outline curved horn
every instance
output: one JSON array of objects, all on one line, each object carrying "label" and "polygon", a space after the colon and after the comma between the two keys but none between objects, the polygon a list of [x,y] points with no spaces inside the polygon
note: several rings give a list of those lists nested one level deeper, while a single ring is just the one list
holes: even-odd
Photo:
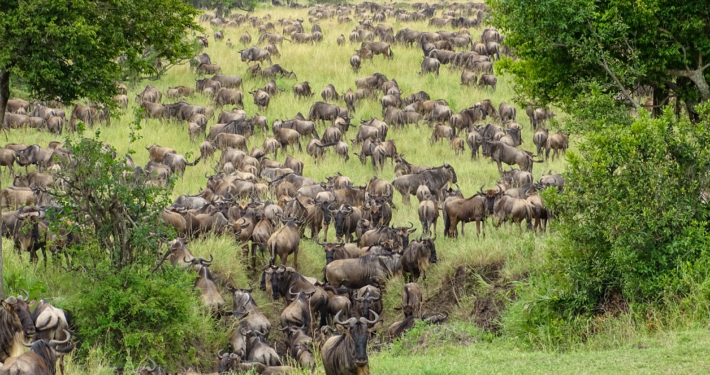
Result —
[{"label": "curved horn", "polygon": [[411,221],[409,221],[410,227],[406,229],[410,229],[414,228],[414,224],[411,223]]},{"label": "curved horn", "polygon": [[17,297],[18,300],[22,300],[26,302],[29,301],[29,292],[23,289],[21,289],[25,294],[26,295],[23,299],[19,294]]},{"label": "curved horn", "polygon": [[484,193],[482,188],[486,185],[485,184],[481,186],[479,190],[481,194],[485,194]]},{"label": "curved horn", "polygon": [[378,314],[374,311],[372,309],[368,310],[373,314],[375,315],[375,316],[374,320],[368,320],[364,317],[361,317],[360,320],[362,323],[367,324],[372,324],[376,323],[379,319],[379,314]]},{"label": "curved horn", "polygon": [[298,295],[298,293],[293,293],[292,291],[293,287],[292,285],[289,289],[289,293],[292,295]]},{"label": "curved horn", "polygon": [[339,324],[345,326],[349,326],[357,322],[357,319],[353,317],[343,322],[344,321],[340,321],[339,317],[342,312],[342,310],[341,310],[335,315],[334,319],[334,323],[336,324]]},{"label": "curved horn", "polygon": [[[55,346],[59,344],[64,344],[69,342],[71,338],[71,335],[69,331],[65,330],[63,330],[67,336],[67,338],[66,339],[61,341],[59,340],[50,340],[48,344],[50,346]],[[153,371],[155,370],[150,370]]]},{"label": "curved horn", "polygon": [[151,359],[148,360],[153,364],[153,368],[152,369],[150,368],[147,370],[150,372],[154,372],[157,368],[157,364]]},{"label": "curved horn", "polygon": [[29,348],[30,347],[34,344],[34,341],[31,341],[28,343],[24,341],[22,341],[22,345]]},{"label": "curved horn", "polygon": [[217,357],[221,360],[222,358],[223,360],[226,355],[227,357],[227,354],[223,355],[225,356],[221,355],[221,353],[223,349],[220,349],[217,354]]}]

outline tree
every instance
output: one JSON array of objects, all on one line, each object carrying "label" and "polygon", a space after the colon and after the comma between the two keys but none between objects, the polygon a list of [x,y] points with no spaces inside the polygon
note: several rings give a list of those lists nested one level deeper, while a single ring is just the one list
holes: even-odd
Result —
[{"label": "tree", "polygon": [[[90,1],[86,0],[10,0],[0,2],[0,98],[0,124],[3,123],[6,106],[10,93],[10,75],[20,76],[35,99],[48,100],[59,98],[64,104],[80,98],[111,104],[116,91],[115,83],[124,67],[134,72],[153,74],[157,71],[149,62],[141,58],[147,48],[152,48],[160,58],[171,63],[192,56],[195,44],[188,38],[189,31],[200,30],[194,19],[199,12],[183,0],[135,0],[131,1],[109,0]],[[123,61],[119,66],[119,55]]]},{"label": "tree", "polygon": [[593,311],[608,296],[615,295],[637,302],[654,301],[666,295],[682,295],[688,286],[680,278],[690,268],[708,272],[709,213],[706,195],[710,165],[710,102],[697,106],[701,120],[694,124],[686,117],[678,117],[669,110],[654,120],[645,114],[631,124],[608,122],[604,127],[586,133],[577,153],[568,152],[569,166],[565,174],[566,184],[563,194],[547,191],[544,195],[547,206],[557,213],[559,233],[552,248],[551,274],[557,295],[549,301],[558,301],[561,310],[577,313]]},{"label": "tree", "polygon": [[533,101],[543,105],[554,101],[567,109],[574,105],[577,97],[589,93],[591,84],[599,85],[607,92],[638,108],[640,105],[633,96],[634,89],[645,86],[652,86],[654,105],[659,107],[668,102],[670,96],[674,96],[688,104],[688,112],[695,116],[694,105],[710,99],[710,88],[707,82],[710,64],[710,9],[706,3],[690,0],[646,0],[642,1],[624,0],[491,0],[492,22],[505,36],[505,44],[509,45],[520,59],[501,64],[502,68],[514,73],[516,90],[521,94],[521,101]]},{"label": "tree", "polygon": [[198,0],[199,6],[204,7],[210,9],[215,9],[215,17],[221,18],[229,15],[230,12],[234,9],[239,9],[244,11],[249,12],[253,11],[256,6],[257,0]]},{"label": "tree", "polygon": [[[125,166],[123,159],[115,160],[115,150],[98,140],[98,132],[95,138],[67,139],[65,145],[70,151],[72,157],[61,161],[63,169],[55,174],[55,180],[61,181],[64,187],[63,191],[49,192],[56,198],[58,209],[48,212],[53,232],[81,233],[82,242],[97,243],[101,254],[107,254],[112,269],[119,269],[136,263],[143,264],[154,264],[158,259],[158,267],[162,262],[158,253],[160,244],[166,242],[174,236],[174,231],[163,223],[160,217],[164,207],[170,203],[170,194],[168,189],[147,183],[142,175],[135,175],[133,170]],[[80,261],[79,264],[83,269],[87,269],[86,263],[97,263]],[[137,140],[135,128],[131,135],[131,141]],[[91,247],[81,242],[80,248]],[[79,260],[85,255],[78,251]],[[139,113],[136,126],[142,117]]]}]

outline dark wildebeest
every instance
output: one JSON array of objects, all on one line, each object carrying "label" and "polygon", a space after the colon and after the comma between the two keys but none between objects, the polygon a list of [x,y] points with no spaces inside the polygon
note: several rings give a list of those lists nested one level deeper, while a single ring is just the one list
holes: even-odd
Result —
[{"label": "dark wildebeest", "polygon": [[457,184],[457,177],[453,167],[446,163],[442,166],[425,170],[415,174],[405,175],[396,179],[392,183],[393,186],[402,196],[403,203],[408,204],[410,200],[409,195],[415,195],[418,188],[423,180],[437,200],[440,200],[440,192],[448,183]]},{"label": "dark wildebeest", "polygon": [[350,58],[350,63],[351,67],[355,73],[358,73],[361,65],[361,60],[359,55],[357,53]]},{"label": "dark wildebeest", "polygon": [[359,319],[353,317],[345,321],[339,319],[341,313],[339,311],[334,318],[334,323],[341,326],[348,331],[340,335],[333,336],[326,341],[321,350],[322,359],[326,375],[360,375],[369,373],[369,368],[367,354],[367,343],[369,336],[368,326],[379,321],[379,316],[375,313],[375,319],[369,320],[363,317]]},{"label": "dark wildebeest", "polygon": [[366,49],[371,51],[375,55],[380,55],[380,54],[389,59],[393,59],[393,52],[389,44],[384,42],[362,42],[360,50]]},{"label": "dark wildebeest", "polygon": [[360,78],[356,80],[356,87],[359,89],[375,89],[379,90],[385,82],[389,81],[384,74],[376,73],[370,76]]},{"label": "dark wildebeest", "polygon": [[403,271],[406,280],[416,282],[421,273],[423,280],[426,280],[426,270],[428,269],[429,263],[437,263],[437,258],[436,251],[434,242],[435,238],[428,237],[426,238],[412,241],[404,251],[401,259]]},{"label": "dark wildebeest", "polygon": [[532,172],[534,163],[541,163],[542,161],[533,160],[532,154],[526,151],[517,149],[502,142],[498,141],[488,141],[491,158],[492,160],[497,162],[499,172],[502,173],[502,163],[506,163],[510,166],[518,164],[521,170],[528,172]]},{"label": "dark wildebeest", "polygon": [[310,121],[323,121],[321,122],[329,121],[333,122],[336,118],[341,117],[348,117],[348,112],[346,108],[340,107],[336,105],[318,101],[314,104],[313,104],[306,119]]}]

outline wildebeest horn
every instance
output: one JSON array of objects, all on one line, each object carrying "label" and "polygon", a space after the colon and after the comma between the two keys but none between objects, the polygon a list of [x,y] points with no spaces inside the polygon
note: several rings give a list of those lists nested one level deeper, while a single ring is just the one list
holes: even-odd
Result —
[{"label": "wildebeest horn", "polygon": [[30,347],[34,344],[34,341],[31,341],[28,343],[24,341],[22,341],[22,345],[29,348]]},{"label": "wildebeest horn", "polygon": [[193,257],[189,262],[186,258],[187,257],[183,257],[183,261],[186,263],[193,264],[197,261],[197,259]]},{"label": "wildebeest horn", "polygon": [[[71,335],[69,331],[65,330],[62,331],[67,335],[67,338],[64,340],[50,340],[48,344],[48,345],[53,347],[60,344],[64,344],[69,342],[71,338]],[[155,370],[150,370],[153,371]]]},{"label": "wildebeest horn", "polygon": [[410,229],[414,227],[414,224],[411,223],[411,221],[409,221],[410,227],[406,229]]},{"label": "wildebeest horn", "polygon": [[225,358],[227,355],[228,354],[223,355],[225,356],[221,355],[221,351],[224,349],[220,349],[217,354],[218,359],[220,359],[220,360]]},{"label": "wildebeest horn", "polygon": [[374,320],[368,320],[364,317],[361,317],[360,320],[363,324],[372,324],[376,323],[379,319],[379,314],[378,314],[374,311],[372,309],[368,310],[373,314],[375,315],[375,316]]},{"label": "wildebeest horn", "polygon": [[485,194],[484,193],[482,189],[485,185],[485,184],[481,186],[479,190],[481,194]]},{"label": "wildebeest horn", "polygon": [[[287,327],[279,328],[277,325],[277,329],[281,331],[284,331],[289,330],[289,327]],[[281,325],[280,323],[279,326]]]},{"label": "wildebeest horn", "polygon": [[357,319],[353,317],[345,321],[346,322],[340,321],[339,317],[342,312],[342,310],[341,310],[335,315],[334,319],[334,323],[339,324],[345,326],[349,326],[357,322]]},{"label": "wildebeest horn", "polygon": [[27,295],[24,298],[20,295],[17,296],[17,299],[20,300],[25,301],[25,302],[29,301],[29,294],[26,290],[22,289],[21,290]]},{"label": "wildebeest horn", "polygon": [[157,364],[151,359],[148,360],[153,364],[153,368],[152,369],[150,368],[146,369],[150,372],[154,372],[157,368]]},{"label": "wildebeest horn", "polygon": [[292,291],[293,287],[292,285],[289,289],[289,293],[292,295],[298,295],[298,293],[293,293]]}]

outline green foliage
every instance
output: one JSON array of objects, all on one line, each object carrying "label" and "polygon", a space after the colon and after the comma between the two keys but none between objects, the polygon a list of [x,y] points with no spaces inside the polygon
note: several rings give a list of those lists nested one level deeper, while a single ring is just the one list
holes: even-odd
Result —
[{"label": "green foliage", "polygon": [[[79,266],[85,268],[89,265],[100,263],[101,257],[107,254],[114,267],[124,267],[133,263],[152,264],[158,252],[158,244],[174,237],[174,231],[163,223],[159,216],[163,208],[170,203],[170,194],[168,189],[147,184],[141,177],[134,177],[132,169],[126,167],[122,158],[116,159],[115,149],[108,147],[99,140],[99,132],[95,132],[95,138],[66,139],[65,146],[70,151],[71,157],[62,161],[63,169],[55,175],[55,179],[63,181],[65,191],[53,193],[60,209],[50,212],[51,221],[56,227],[54,232],[60,232],[59,227],[71,233],[80,234],[86,244],[95,241],[100,245],[101,252],[93,253],[84,246],[78,246],[74,253],[79,257]],[[130,143],[136,140],[141,116],[139,116],[130,135]]]},{"label": "green foliage", "polygon": [[[710,169],[710,120],[707,116],[710,106],[704,105],[702,109],[702,121],[695,125],[685,118],[679,119],[668,111],[660,118],[652,119],[645,115],[631,124],[610,125],[596,132],[588,132],[577,153],[568,154],[569,162],[564,193],[559,195],[549,189],[543,197],[559,218],[559,235],[552,254],[552,276],[559,288],[552,298],[556,307],[572,312],[598,312],[599,305],[616,294],[629,301],[654,301],[665,294],[682,296],[689,288],[680,280],[685,269],[706,264],[708,243],[707,226],[708,207],[700,198],[707,185],[707,174]],[[700,272],[706,272],[708,267],[702,266]]]},{"label": "green foliage", "polygon": [[[619,94],[625,89],[631,91],[640,85],[649,85],[657,88],[654,95],[662,94],[670,88],[685,101],[696,102],[702,97],[706,101],[710,95],[706,86],[705,62],[710,56],[709,8],[700,1],[655,0],[639,2],[630,0],[606,0],[602,1],[584,0],[492,0],[490,4],[493,10],[492,22],[505,36],[505,44],[509,45],[520,59],[496,66],[514,74],[516,87],[523,100],[532,100],[544,104],[558,102],[567,108],[573,107],[578,96],[589,93],[593,84],[600,85],[606,93]],[[701,73],[691,77],[690,72],[696,70]]]},{"label": "green foliage", "polygon": [[[114,82],[118,79],[123,66],[131,71],[146,74],[155,74],[156,68],[142,57],[147,47],[153,49],[158,57],[171,64],[191,56],[194,50],[192,41],[187,38],[188,32],[200,29],[194,21],[197,11],[183,0],[141,0],[129,1],[107,0],[98,1],[40,0],[19,1],[9,0],[0,3],[0,71],[7,71],[22,77],[31,91],[33,98],[43,100],[59,97],[67,103],[78,98],[87,98],[109,104],[116,91]],[[121,66],[116,62],[120,55],[124,58]]]},{"label": "green foliage", "polygon": [[199,337],[215,339],[213,327],[197,308],[198,300],[193,290],[194,276],[178,268],[167,266],[157,273],[146,267],[127,267],[114,274],[107,272],[104,278],[94,283],[84,284],[82,289],[69,304],[68,309],[74,312],[74,322],[82,341],[79,351],[79,356],[86,357],[98,343],[111,363],[138,362],[150,358],[161,364],[167,364],[172,368],[189,365],[194,359],[194,347]]}]

